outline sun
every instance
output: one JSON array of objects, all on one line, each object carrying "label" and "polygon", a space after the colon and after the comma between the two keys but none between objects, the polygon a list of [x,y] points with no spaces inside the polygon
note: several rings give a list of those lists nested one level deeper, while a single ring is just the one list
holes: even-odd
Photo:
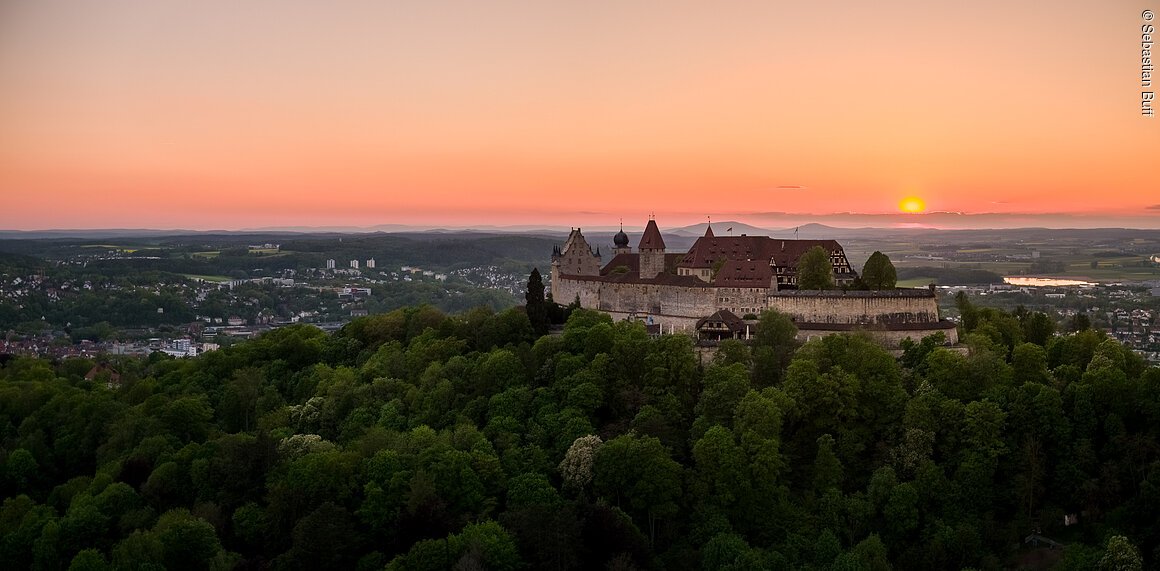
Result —
[{"label": "sun", "polygon": [[907,213],[920,213],[926,210],[925,202],[921,198],[914,196],[908,196],[900,201],[899,206],[899,211]]}]

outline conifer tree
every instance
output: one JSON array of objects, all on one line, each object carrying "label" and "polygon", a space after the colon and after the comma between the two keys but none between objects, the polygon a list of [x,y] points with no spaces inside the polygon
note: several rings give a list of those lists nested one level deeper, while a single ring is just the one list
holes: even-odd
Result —
[{"label": "conifer tree", "polygon": [[549,325],[548,309],[545,301],[544,292],[545,288],[538,268],[534,268],[530,274],[525,295],[527,315],[536,334],[543,335],[547,333]]}]

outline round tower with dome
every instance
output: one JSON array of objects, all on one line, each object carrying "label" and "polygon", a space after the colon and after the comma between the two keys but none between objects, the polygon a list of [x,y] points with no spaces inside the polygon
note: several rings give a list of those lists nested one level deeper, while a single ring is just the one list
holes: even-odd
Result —
[{"label": "round tower with dome", "polygon": [[623,229],[623,223],[621,223],[619,232],[614,235],[612,253],[614,256],[620,254],[629,254],[633,251],[629,243],[629,238]]}]

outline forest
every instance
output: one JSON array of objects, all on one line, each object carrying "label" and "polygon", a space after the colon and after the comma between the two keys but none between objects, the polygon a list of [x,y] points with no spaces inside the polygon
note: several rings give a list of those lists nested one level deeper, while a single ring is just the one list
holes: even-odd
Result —
[{"label": "forest", "polygon": [[[208,234],[91,239],[81,238],[54,238],[0,239],[0,273],[8,266],[26,267],[51,266],[50,260],[85,259],[94,271],[116,275],[151,272],[204,275],[224,275],[237,278],[251,277],[257,268],[269,275],[282,270],[324,267],[326,259],[337,259],[343,268],[348,260],[375,258],[380,268],[396,268],[401,265],[416,265],[429,269],[448,270],[481,265],[496,265],[526,273],[531,264],[545,265],[557,238],[534,235],[492,234],[473,232],[431,232],[417,234]],[[250,252],[247,244],[280,243],[278,253]],[[97,260],[96,255],[119,248],[125,252],[124,257]]]},{"label": "forest", "polygon": [[1160,372],[1097,330],[1060,331],[1042,314],[977,307],[961,299],[963,337],[970,351],[956,351],[935,337],[908,342],[899,358],[860,335],[834,335],[799,345],[791,320],[772,311],[762,315],[754,341],[723,341],[711,355],[682,335],[649,336],[642,325],[575,308],[561,330],[539,336],[522,307],[497,313],[484,307],[451,316],[425,305],[357,319],[332,335],[301,324],[192,359],[8,359],[0,372],[0,560],[11,569],[608,569],[801,569],[824,570],[1057,568],[1066,570],[1152,568],[1160,555]]}]

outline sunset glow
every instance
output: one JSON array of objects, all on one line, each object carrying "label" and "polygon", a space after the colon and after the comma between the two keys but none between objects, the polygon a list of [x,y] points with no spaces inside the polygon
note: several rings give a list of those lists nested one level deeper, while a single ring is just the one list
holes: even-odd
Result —
[{"label": "sunset glow", "polygon": [[915,214],[923,212],[926,210],[925,202],[920,198],[914,196],[910,196],[903,199],[899,204],[899,209],[901,212]]},{"label": "sunset glow", "polygon": [[1098,216],[1136,226],[1160,227],[1157,164],[1160,119],[1139,116],[1138,7],[1071,1],[1053,3],[1048,27],[1041,3],[992,0],[953,5],[906,0],[870,3],[746,2],[609,3],[303,2],[186,3],[149,0],[39,0],[0,4],[0,229],[119,227],[212,228],[402,224],[613,225],[656,215],[670,225],[720,218],[775,224],[782,212],[797,215],[896,215],[896,188],[918,186],[937,211],[1028,219],[1035,225],[1074,224],[1034,219],[1045,215]]}]

